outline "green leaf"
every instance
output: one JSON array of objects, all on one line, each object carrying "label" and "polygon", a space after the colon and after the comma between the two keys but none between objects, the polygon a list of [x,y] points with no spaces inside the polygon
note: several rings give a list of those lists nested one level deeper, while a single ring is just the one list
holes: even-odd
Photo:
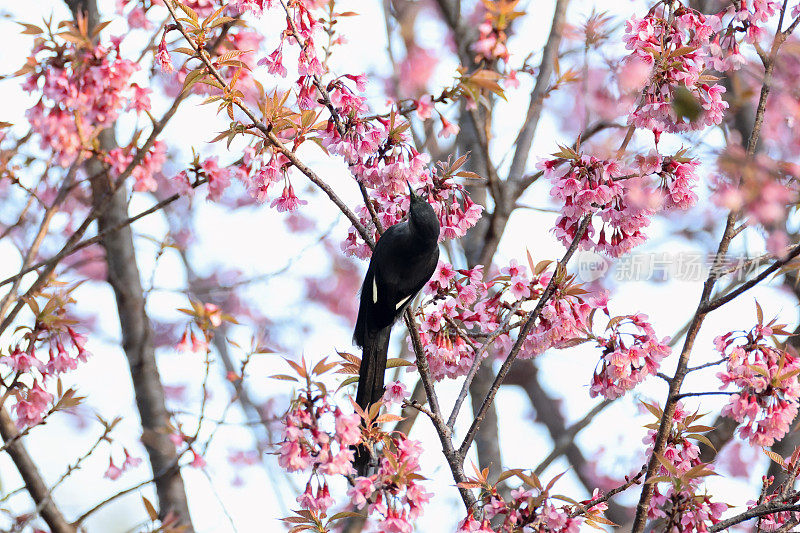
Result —
[{"label": "green leaf", "polygon": [[524,470],[520,469],[510,469],[512,470],[508,470],[501,473],[497,481],[497,483],[504,481],[509,478],[515,476],[517,476]]},{"label": "green leaf", "polygon": [[204,68],[199,68],[188,73],[184,81],[184,84],[181,92],[187,92],[191,87],[195,83],[205,74]]}]

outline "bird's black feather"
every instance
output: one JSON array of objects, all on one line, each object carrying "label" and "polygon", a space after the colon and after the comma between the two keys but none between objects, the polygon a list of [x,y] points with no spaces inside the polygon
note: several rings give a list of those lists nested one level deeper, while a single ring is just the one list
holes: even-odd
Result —
[{"label": "bird's black feather", "polygon": [[[386,229],[376,244],[361,290],[359,310],[353,337],[355,343],[362,348],[362,359],[360,367],[356,403],[366,411],[370,405],[380,400],[384,392],[384,378],[390,333],[393,324],[434,273],[439,257],[438,238],[440,229],[437,216],[430,204],[410,192],[410,205],[407,219]],[[360,475],[365,475],[370,455],[364,447],[357,447],[354,464]]]}]

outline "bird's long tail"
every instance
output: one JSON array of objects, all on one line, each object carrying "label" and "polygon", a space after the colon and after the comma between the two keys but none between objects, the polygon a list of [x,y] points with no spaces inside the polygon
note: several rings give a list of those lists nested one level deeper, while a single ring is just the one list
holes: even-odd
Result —
[{"label": "bird's long tail", "polygon": [[[367,412],[371,405],[379,401],[384,393],[384,376],[386,368],[388,348],[391,329],[391,325],[379,330],[365,332],[356,399],[356,403]],[[354,464],[359,476],[367,475],[370,454],[366,446],[360,445],[355,448]]]}]

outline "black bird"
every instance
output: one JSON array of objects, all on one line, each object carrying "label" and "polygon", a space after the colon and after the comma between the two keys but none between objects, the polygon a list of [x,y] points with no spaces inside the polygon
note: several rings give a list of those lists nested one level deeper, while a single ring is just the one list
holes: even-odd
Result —
[{"label": "black bird", "polygon": [[[410,200],[409,212],[406,219],[386,229],[376,244],[361,290],[359,311],[353,338],[355,344],[362,348],[362,355],[356,399],[356,403],[366,411],[371,404],[379,401],[384,393],[384,378],[390,334],[393,324],[434,273],[439,257],[438,240],[440,229],[438,219],[431,205],[415,194],[408,183]],[[354,464],[360,476],[365,475],[370,457],[365,447],[357,447]]]}]

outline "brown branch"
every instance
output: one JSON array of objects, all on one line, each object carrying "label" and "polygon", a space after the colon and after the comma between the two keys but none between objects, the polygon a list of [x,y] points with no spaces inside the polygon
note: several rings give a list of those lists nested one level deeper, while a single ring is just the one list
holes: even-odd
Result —
[{"label": "brown branch", "polygon": [[[774,513],[790,511],[796,511],[800,510],[800,504],[794,503],[784,503],[780,501],[772,501],[767,503],[760,505],[727,519],[721,521],[713,525],[708,528],[709,533],[720,531],[727,529],[734,525],[741,523],[750,519],[755,518]],[[798,496],[797,492],[792,496]]]},{"label": "brown branch", "polygon": [[482,362],[483,355],[494,340],[501,335],[509,331],[509,323],[523,302],[519,301],[514,304],[504,320],[496,330],[492,332],[479,348],[477,347],[468,335],[453,321],[449,317],[445,317],[448,322],[457,330],[459,334],[471,347],[475,356],[473,363],[465,378],[458,396],[455,402],[448,420],[447,424],[452,430],[461,407],[466,398],[470,386]]},{"label": "brown branch", "polygon": [[[159,211],[170,204],[184,197],[183,195],[176,193],[158,202],[149,208],[135,215],[120,221],[111,227],[105,228],[92,237],[83,240],[75,244],[68,249],[64,248],[58,253],[49,259],[45,260],[26,268],[22,269],[21,272],[0,282],[0,286],[21,278],[26,274],[44,267],[49,267],[57,265],[60,261],[78,251],[91,245],[99,243],[104,237],[111,233],[119,230],[149,215]],[[207,183],[207,178],[201,178],[191,185],[192,188],[196,188],[203,184]]]},{"label": "brown branch", "polygon": [[[708,301],[716,280],[713,267],[711,273],[705,283],[697,309],[690,324],[673,378],[669,381],[669,391],[654,443],[654,448],[649,461],[646,479],[652,478],[660,464],[656,457],[663,453],[672,425],[672,419],[683,380],[687,373],[689,358],[697,335],[705,317],[701,310],[704,304]],[[647,512],[654,487],[654,483],[645,483],[637,507],[633,525],[632,532],[641,533],[644,529],[647,519]],[[727,251],[731,240],[735,222],[738,217],[735,213],[731,213],[728,217],[725,230],[715,257],[714,266],[718,266]]]},{"label": "brown branch", "polygon": [[644,474],[647,466],[645,464],[638,473],[629,479],[622,485],[608,491],[602,496],[592,500],[582,505],[578,505],[576,509],[570,513],[570,517],[573,518],[585,513],[591,508],[601,503],[609,502],[611,497],[638,483],[641,478]]},{"label": "brown branch", "polygon": [[[69,169],[53,202],[45,211],[37,233],[26,254],[23,260],[21,270],[26,269],[37,254],[40,247],[48,231],[50,223],[57,212],[59,207],[66,198],[68,192],[75,175],[80,165],[80,155]],[[0,302],[0,317],[4,316],[16,296],[22,277],[20,276],[14,282],[8,292]]]},{"label": "brown branch", "polygon": [[104,441],[109,440],[108,437],[114,428],[114,424],[108,424],[104,423],[104,430],[86,452],[75,460],[72,464],[68,465],[65,471],[60,477],[48,490],[48,495],[36,507],[35,511],[28,514],[27,519],[16,524],[14,530],[23,531],[26,525],[34,518],[41,513],[45,506],[52,501],[52,496],[57,487],[74,472],[79,469],[86,460],[93,455],[96,450]]},{"label": "brown branch", "polygon": [[[476,435],[482,421],[501,385],[523,345],[528,333],[557,288],[557,281],[558,275],[553,275],[538,301],[536,306],[527,319],[520,330],[518,337],[506,359],[503,363],[489,391],[484,400],[459,449],[460,456],[465,456],[472,442]],[[558,265],[564,268],[576,250],[580,241],[591,222],[591,216],[585,216],[578,228],[575,237]]]},{"label": "brown branch", "polygon": [[587,413],[583,418],[566,428],[555,440],[553,450],[536,468],[533,473],[538,476],[542,474],[547,467],[556,459],[562,455],[569,447],[574,445],[574,439],[578,433],[588,426],[594,418],[609,405],[614,401],[605,399]]},{"label": "brown branch", "polygon": [[[406,309],[404,317],[411,338],[418,371],[429,403],[432,422],[442,445],[442,450],[456,483],[466,482],[467,479],[463,471],[463,455],[453,448],[452,435],[443,418],[437,395],[434,388],[427,359],[424,353],[414,319],[410,309]],[[467,509],[472,508],[476,502],[474,495],[471,490],[463,487],[458,487],[463,503]]]},{"label": "brown branch", "polygon": [[[690,324],[674,376],[670,381],[668,394],[654,443],[653,452],[649,461],[646,479],[652,478],[660,465],[657,456],[663,453],[672,424],[672,419],[682,383],[688,369],[688,363],[694,342],[706,315],[705,310],[717,279],[717,273],[732,240],[736,233],[736,222],[739,216],[739,212],[731,211],[727,218],[726,225],[708,278],[705,283],[696,311]],[[763,123],[767,100],[770,90],[775,59],[781,40],[778,33],[774,38],[771,56],[767,62],[755,118],[747,146],[747,154],[751,156],[755,153]],[[637,507],[632,529],[632,533],[640,533],[644,531],[647,521],[647,513],[653,493],[654,483],[645,483]]]},{"label": "brown branch", "polygon": [[702,308],[702,313],[707,313],[716,309],[724,305],[739,296],[765,279],[771,274],[777,271],[783,266],[787,264],[800,254],[800,244],[794,246],[787,256],[775,262],[754,278],[746,282],[734,290],[725,295],[708,302]]},{"label": "brown branch", "polygon": [[15,439],[18,432],[16,425],[5,408],[0,408],[0,434],[5,442],[9,443],[7,451],[24,482],[26,489],[37,506],[41,505],[41,516],[53,533],[75,533],[77,529],[66,520],[50,497],[50,490],[40,474],[36,465],[21,440]]},{"label": "brown branch", "polygon": [[513,182],[518,181],[524,173],[534,136],[539,120],[558,54],[569,0],[557,0],[549,34],[546,44],[542,51],[542,57],[535,85],[531,93],[530,100],[524,123],[516,139],[516,148],[508,174],[508,181]]}]

